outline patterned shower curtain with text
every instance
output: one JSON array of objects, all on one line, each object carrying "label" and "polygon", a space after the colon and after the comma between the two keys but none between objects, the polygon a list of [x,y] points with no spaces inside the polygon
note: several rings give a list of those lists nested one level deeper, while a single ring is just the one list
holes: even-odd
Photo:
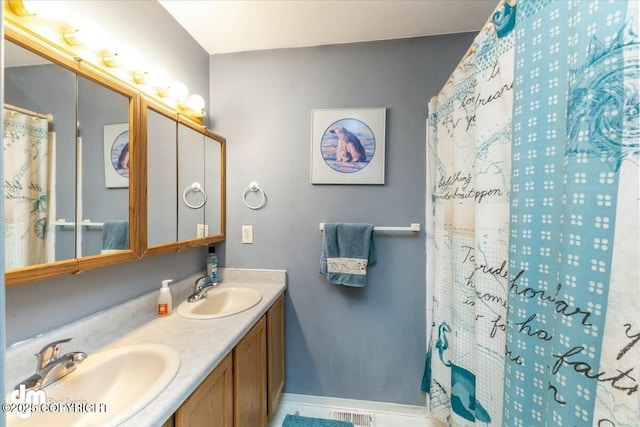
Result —
[{"label": "patterned shower curtain with text", "polygon": [[17,112],[3,109],[4,205],[5,269],[11,269],[54,261],[55,254],[51,244],[46,241],[55,238],[48,232],[49,146],[48,120],[36,118]]},{"label": "patterned shower curtain with text", "polygon": [[640,232],[639,228],[640,70],[637,3],[617,0],[584,1],[520,0],[514,5],[505,2],[494,14],[492,23],[474,39],[472,54],[458,66],[444,90],[429,105],[428,132],[428,207],[427,288],[428,354],[422,388],[427,391],[429,413],[451,426],[501,426],[512,427],[557,426],[640,427]]}]

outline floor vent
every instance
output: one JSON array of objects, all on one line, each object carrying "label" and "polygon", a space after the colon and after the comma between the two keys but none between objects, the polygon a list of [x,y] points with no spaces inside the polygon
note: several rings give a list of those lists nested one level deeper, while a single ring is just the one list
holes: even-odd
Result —
[{"label": "floor vent", "polygon": [[330,416],[331,419],[335,420],[351,422],[354,424],[354,427],[374,427],[374,418],[372,414],[367,413],[351,412],[339,410],[332,410]]}]

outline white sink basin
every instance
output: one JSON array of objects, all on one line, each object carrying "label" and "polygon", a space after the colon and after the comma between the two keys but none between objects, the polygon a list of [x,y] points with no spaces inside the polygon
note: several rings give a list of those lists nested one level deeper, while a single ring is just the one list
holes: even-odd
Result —
[{"label": "white sink basin", "polygon": [[76,370],[60,380],[43,389],[46,394],[47,401],[54,404],[49,409],[55,409],[56,402],[61,402],[60,407],[65,403],[76,402],[84,402],[95,405],[95,412],[69,412],[65,413],[53,412],[33,412],[27,419],[21,419],[14,413],[7,414],[7,426],[45,426],[49,427],[60,426],[107,426],[118,425],[135,414],[152,401],[173,380],[180,366],[180,354],[171,347],[155,344],[146,344],[123,347],[91,354],[83,362],[78,364]]},{"label": "white sink basin", "polygon": [[198,301],[191,303],[186,301],[179,305],[176,312],[183,317],[193,319],[210,319],[228,316],[242,312],[251,308],[260,302],[262,298],[262,294],[257,290],[249,288],[220,288],[209,290],[207,296]]}]

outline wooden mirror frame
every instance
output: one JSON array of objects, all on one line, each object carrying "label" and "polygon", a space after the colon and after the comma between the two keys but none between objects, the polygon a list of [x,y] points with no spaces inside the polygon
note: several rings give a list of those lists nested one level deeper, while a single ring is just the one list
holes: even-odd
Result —
[{"label": "wooden mirror frame", "polygon": [[[142,244],[141,251],[144,257],[160,254],[175,252],[190,248],[205,246],[226,240],[226,139],[211,131],[201,124],[195,122],[141,95],[140,108],[140,119],[138,129],[139,133],[137,138],[139,150],[143,151],[145,161],[143,167],[144,171],[140,171],[144,178],[144,183],[142,189],[144,200],[140,207],[141,212],[140,216],[142,236]],[[148,110],[152,110],[176,122],[176,126],[182,124],[220,143],[220,204],[220,234],[206,237],[166,243],[147,247],[148,237],[148,226],[147,183],[148,171],[147,158],[148,142],[147,138]]]},{"label": "wooden mirror frame", "polygon": [[56,64],[100,85],[104,86],[129,99],[130,168],[129,187],[129,249],[108,254],[100,254],[13,269],[5,271],[5,283],[7,287],[29,282],[60,276],[135,260],[141,258],[143,251],[143,235],[146,243],[146,233],[141,233],[142,211],[137,207],[146,206],[146,197],[142,190],[146,185],[146,153],[143,146],[139,146],[138,139],[140,132],[140,95],[136,91],[93,66],[66,53],[43,41],[29,32],[13,25],[5,19],[4,24],[4,39],[33,52]]}]

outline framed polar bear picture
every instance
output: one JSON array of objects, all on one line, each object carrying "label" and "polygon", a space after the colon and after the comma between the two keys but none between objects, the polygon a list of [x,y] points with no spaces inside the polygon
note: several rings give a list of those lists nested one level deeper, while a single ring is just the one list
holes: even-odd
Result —
[{"label": "framed polar bear picture", "polygon": [[385,142],[386,108],[358,108],[356,109],[316,109],[312,111],[311,184],[384,184],[385,172]]}]

